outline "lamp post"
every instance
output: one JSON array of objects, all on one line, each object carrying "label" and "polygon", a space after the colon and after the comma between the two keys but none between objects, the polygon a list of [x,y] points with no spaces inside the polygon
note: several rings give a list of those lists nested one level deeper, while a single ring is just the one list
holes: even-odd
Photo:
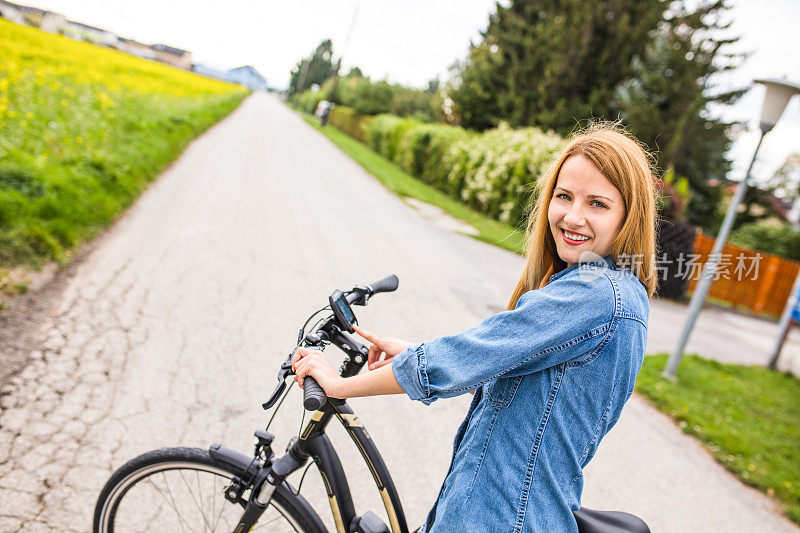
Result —
[{"label": "lamp post", "polygon": [[771,79],[759,79],[754,81],[766,86],[766,91],[760,117],[760,137],[744,179],[738,186],[726,214],[711,253],[702,271],[700,278],[691,299],[687,319],[676,347],[670,356],[662,375],[673,380],[684,354],[684,350],[694,326],[697,317],[707,296],[713,276],[719,262],[721,252],[729,234],[737,213],[737,209],[742,200],[747,189],[751,171],[764,137],[775,126],[789,101],[794,95],[800,93],[800,85],[785,80]]},{"label": "lamp post", "polygon": [[792,315],[798,301],[798,292],[800,289],[800,271],[796,277],[789,297],[785,305],[783,312],[779,321],[778,332],[773,349],[768,362],[767,367],[772,370],[776,370],[779,357],[784,343],[788,335],[791,324]]}]

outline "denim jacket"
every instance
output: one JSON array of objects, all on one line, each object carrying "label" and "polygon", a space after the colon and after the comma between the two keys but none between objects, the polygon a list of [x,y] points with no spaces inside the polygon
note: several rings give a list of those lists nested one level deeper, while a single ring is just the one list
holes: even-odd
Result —
[{"label": "denim jacket", "polygon": [[580,508],[583,483],[582,471],[596,451],[601,439],[617,421],[623,406],[632,393],[645,351],[649,305],[646,290],[632,272],[617,268],[608,256],[594,263],[573,265],[552,276],[547,286],[524,293],[513,310],[498,313],[464,332],[414,346],[395,356],[392,366],[396,379],[410,398],[428,404],[434,400],[476,391],[467,415],[456,434],[451,466],[423,531],[447,533],[454,531],[493,531],[578,532],[572,512]]}]

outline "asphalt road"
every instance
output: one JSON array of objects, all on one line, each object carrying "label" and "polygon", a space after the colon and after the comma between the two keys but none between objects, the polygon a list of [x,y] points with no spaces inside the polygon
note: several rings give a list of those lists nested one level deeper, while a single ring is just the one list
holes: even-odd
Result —
[{"label": "asphalt road", "polygon": [[[126,460],[149,449],[179,445],[206,447],[216,441],[249,453],[253,431],[267,421],[260,406],[273,387],[276,369],[293,345],[299,327],[310,312],[325,304],[329,292],[396,273],[401,281],[397,293],[377,296],[367,308],[357,309],[362,326],[383,335],[421,341],[464,329],[504,307],[522,268],[521,258],[439,226],[393,195],[273,97],[257,93],[220,124],[195,141],[85,257],[53,302],[48,318],[33,334],[26,368],[4,386],[0,402],[0,531],[88,531],[95,499],[107,476]],[[739,483],[666,418],[634,396],[588,468],[583,505],[594,508],[625,510],[643,517],[654,531],[797,531],[796,527],[778,515],[769,499]],[[399,489],[410,526],[419,525],[435,498],[449,463],[452,437],[468,406],[468,398],[439,401],[428,407],[399,396],[350,401],[381,450]],[[330,431],[348,471],[358,513],[370,509],[387,519],[371,478],[352,443],[340,428]],[[280,450],[300,424],[299,396],[292,397],[273,426]],[[332,530],[333,524],[319,478],[311,471],[302,489]]]}]

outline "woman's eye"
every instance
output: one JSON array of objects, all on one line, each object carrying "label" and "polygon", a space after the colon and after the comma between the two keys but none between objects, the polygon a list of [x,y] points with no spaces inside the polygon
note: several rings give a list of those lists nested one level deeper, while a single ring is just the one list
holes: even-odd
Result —
[{"label": "woman's eye", "polygon": [[567,200],[567,201],[571,199],[570,198],[566,193],[560,193],[556,195],[557,198]]},{"label": "woman's eye", "polygon": [[599,201],[594,201],[592,204],[602,208],[606,208],[607,206],[603,203]]}]

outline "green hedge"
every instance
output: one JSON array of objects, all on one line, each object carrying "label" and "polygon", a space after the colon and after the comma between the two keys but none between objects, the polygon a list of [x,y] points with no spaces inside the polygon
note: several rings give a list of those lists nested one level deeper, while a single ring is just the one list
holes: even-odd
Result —
[{"label": "green hedge", "polygon": [[473,208],[507,223],[518,224],[523,221],[530,194],[537,179],[543,174],[555,155],[563,149],[565,142],[561,137],[551,132],[545,133],[536,128],[512,129],[505,125],[458,142],[447,153],[446,163],[449,168],[447,190],[452,194],[460,193],[460,198]]},{"label": "green hedge", "polygon": [[331,109],[329,116],[329,124],[359,140],[365,143],[363,129],[372,118],[368,116],[358,114],[354,109],[344,106],[336,106]]},{"label": "green hedge", "polygon": [[466,203],[475,210],[512,225],[518,225],[523,222],[528,201],[533,186],[554,156],[564,146],[564,139],[552,133],[545,133],[535,128],[513,130],[506,125],[480,134],[441,124],[428,124],[412,119],[383,114],[365,120],[351,109],[336,106],[337,119],[331,122],[343,131],[365,142],[374,150],[419,179]]}]

